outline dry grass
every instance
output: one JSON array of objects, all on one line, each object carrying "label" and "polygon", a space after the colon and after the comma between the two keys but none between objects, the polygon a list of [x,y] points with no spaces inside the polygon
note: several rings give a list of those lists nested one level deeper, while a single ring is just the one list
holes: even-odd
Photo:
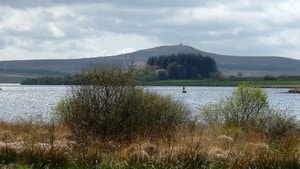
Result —
[{"label": "dry grass", "polygon": [[198,126],[188,126],[180,128],[172,140],[163,138],[154,140],[149,138],[138,139],[130,143],[112,142],[114,141],[101,142],[87,137],[84,143],[77,144],[72,137],[71,133],[66,127],[42,124],[24,123],[0,123],[0,139],[1,161],[2,165],[14,163],[25,165],[40,167],[51,166],[61,166],[66,169],[70,165],[76,168],[94,168],[91,166],[98,166],[98,168],[112,167],[127,168],[138,168],[154,166],[160,168],[200,168],[205,166],[212,168],[221,168],[225,167],[230,168],[279,168],[300,167],[300,134],[296,133],[279,140],[273,140],[262,133],[250,133],[236,132],[236,130],[216,126],[212,127]]},{"label": "dry grass", "polygon": [[294,88],[289,90],[288,93],[300,93],[300,87],[298,86],[299,87],[294,87]]}]

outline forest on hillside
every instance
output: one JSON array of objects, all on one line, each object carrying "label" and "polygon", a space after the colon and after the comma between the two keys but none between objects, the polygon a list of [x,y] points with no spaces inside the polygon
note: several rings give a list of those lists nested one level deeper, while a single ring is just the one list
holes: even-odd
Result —
[{"label": "forest on hillside", "polygon": [[215,60],[209,57],[205,57],[200,54],[181,54],[173,55],[175,54],[171,55],[166,55],[151,57],[148,60],[144,69],[148,69],[148,72],[156,73],[158,77],[157,79],[159,80],[166,79],[196,79],[209,78],[211,77],[218,72],[217,66]]}]

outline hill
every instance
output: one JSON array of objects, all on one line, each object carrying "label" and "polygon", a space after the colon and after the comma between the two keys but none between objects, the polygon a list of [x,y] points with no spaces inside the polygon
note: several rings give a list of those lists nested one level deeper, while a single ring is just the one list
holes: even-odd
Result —
[{"label": "hill", "polygon": [[121,64],[130,62],[131,59],[134,58],[138,67],[142,67],[146,62],[149,57],[154,56],[174,54],[183,53],[200,54],[211,57],[215,60],[220,71],[227,75],[234,75],[240,72],[248,76],[280,75],[300,75],[300,60],[291,59],[282,57],[262,56],[237,56],[223,55],[205,52],[186,45],[174,45],[170,46],[163,46],[146,49],[126,54],[111,56],[90,58],[74,59],[65,59],[31,60],[9,61],[0,61],[0,82],[18,82],[23,79],[29,77],[35,77],[48,75],[51,76],[57,76],[65,74],[72,74],[78,72],[91,65],[98,64],[118,63]]}]

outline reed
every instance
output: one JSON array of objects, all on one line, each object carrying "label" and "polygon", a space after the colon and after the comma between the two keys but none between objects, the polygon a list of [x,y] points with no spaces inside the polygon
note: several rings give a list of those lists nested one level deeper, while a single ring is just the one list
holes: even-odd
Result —
[{"label": "reed", "polygon": [[[300,133],[296,132],[291,135],[285,136],[277,140],[275,140],[267,134],[262,131],[248,132],[242,131],[236,132],[232,129],[225,126],[209,126],[199,123],[192,124],[190,122],[184,124],[174,133],[174,137],[170,140],[163,137],[144,137],[138,138],[131,142],[123,142],[111,140],[103,141],[95,140],[94,137],[87,137],[84,143],[75,141],[74,137],[70,136],[71,132],[65,126],[41,124],[34,126],[37,135],[30,138],[25,134],[20,134],[24,131],[31,131],[33,126],[19,124],[3,123],[1,126],[5,125],[5,130],[1,127],[0,133],[4,131],[18,137],[11,137],[5,145],[4,141],[0,144],[1,148],[0,158],[2,166],[20,167],[25,165],[29,168],[43,168],[47,167],[52,168],[206,168],[295,168],[299,167],[300,153]],[[43,136],[38,137],[39,133],[48,133]],[[48,138],[53,138],[52,144]],[[15,129],[17,125],[20,129]]]}]

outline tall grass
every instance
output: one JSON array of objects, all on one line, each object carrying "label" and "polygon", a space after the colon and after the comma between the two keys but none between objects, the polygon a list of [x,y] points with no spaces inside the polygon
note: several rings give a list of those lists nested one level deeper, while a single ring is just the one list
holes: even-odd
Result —
[{"label": "tall grass", "polygon": [[[85,142],[76,142],[72,136],[72,132],[67,128],[63,126],[36,125],[33,126],[21,124],[5,124],[5,131],[14,137],[10,138],[6,145],[0,142],[1,149],[0,156],[1,163],[0,167],[22,168],[175,168],[262,168],[295,168],[299,167],[300,153],[300,132],[284,136],[280,139],[274,140],[262,131],[247,131],[228,126],[208,126],[200,124],[191,124],[191,122],[180,126],[174,134],[171,140],[167,140],[163,138],[141,138],[125,144],[120,140],[116,141],[112,140],[100,141],[90,137],[86,138]],[[53,138],[53,146],[47,138]],[[34,127],[36,132],[30,132]],[[28,134],[32,136],[28,139]],[[4,131],[1,127],[0,131]]]}]

